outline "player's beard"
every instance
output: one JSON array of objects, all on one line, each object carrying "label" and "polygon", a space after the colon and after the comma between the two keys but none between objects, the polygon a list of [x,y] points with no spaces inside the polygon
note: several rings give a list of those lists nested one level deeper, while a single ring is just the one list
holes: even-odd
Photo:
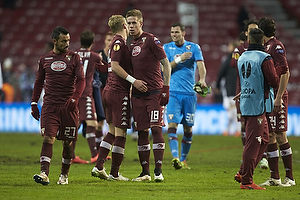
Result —
[{"label": "player's beard", "polygon": [[68,49],[68,46],[66,46],[62,48],[57,48],[57,50],[61,53],[66,53]]}]

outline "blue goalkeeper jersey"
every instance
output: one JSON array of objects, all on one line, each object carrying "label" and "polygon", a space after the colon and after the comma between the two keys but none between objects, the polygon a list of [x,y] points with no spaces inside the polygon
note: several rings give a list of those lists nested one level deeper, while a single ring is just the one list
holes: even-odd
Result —
[{"label": "blue goalkeeper jersey", "polygon": [[176,67],[172,69],[170,83],[170,92],[181,94],[194,95],[196,91],[192,90],[195,83],[195,73],[197,65],[196,62],[199,61],[204,61],[204,60],[201,49],[199,45],[188,41],[185,41],[183,45],[179,47],[173,42],[168,43],[163,46],[169,62],[171,62],[185,52],[192,52],[192,56],[191,58],[179,63]]}]

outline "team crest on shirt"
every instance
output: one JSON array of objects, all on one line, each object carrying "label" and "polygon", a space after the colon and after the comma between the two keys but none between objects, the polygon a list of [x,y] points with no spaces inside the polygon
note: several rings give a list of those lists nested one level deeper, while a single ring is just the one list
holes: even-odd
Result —
[{"label": "team crest on shirt", "polygon": [[173,114],[169,114],[168,117],[171,121],[172,120],[174,116]]},{"label": "team crest on shirt", "polygon": [[284,52],[283,48],[279,45],[277,45],[275,49],[278,53],[284,53]]},{"label": "team crest on shirt", "polygon": [[61,61],[56,61],[51,64],[51,69],[54,71],[62,71],[66,69],[67,68],[67,64],[65,62]]},{"label": "team crest on shirt", "polygon": [[186,48],[188,50],[192,49],[191,48],[191,45],[187,45]]},{"label": "team crest on shirt", "polygon": [[155,44],[160,44],[161,43],[157,37],[154,37],[154,40]]},{"label": "team crest on shirt", "polygon": [[263,118],[257,118],[257,122],[260,126],[261,124],[262,126]]},{"label": "team crest on shirt", "polygon": [[143,37],[142,40],[143,43],[145,43],[146,37]]},{"label": "team crest on shirt", "polygon": [[139,46],[135,46],[132,51],[132,56],[138,56],[141,51],[141,47]]},{"label": "team crest on shirt", "polygon": [[71,59],[72,55],[66,55],[66,58],[69,62]]},{"label": "team crest on shirt", "polygon": [[119,44],[115,44],[113,47],[113,50],[116,51],[120,50],[120,45]]}]

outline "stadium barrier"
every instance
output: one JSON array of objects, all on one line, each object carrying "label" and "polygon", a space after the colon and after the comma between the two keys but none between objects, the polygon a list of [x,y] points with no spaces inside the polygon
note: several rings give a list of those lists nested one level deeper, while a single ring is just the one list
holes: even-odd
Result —
[{"label": "stadium barrier", "polygon": [[[31,115],[31,110],[30,103],[14,103],[8,104],[4,103],[0,103],[0,133],[39,133],[40,127],[39,122],[34,119]],[[228,121],[227,114],[221,104],[198,104],[195,116],[195,124],[193,128],[193,134],[209,135],[213,135],[222,134],[226,129]],[[288,112],[288,136],[300,136],[300,130],[297,125],[300,124],[300,106],[290,106]],[[183,130],[182,125],[179,125],[178,130],[178,134],[183,134]],[[167,123],[163,130],[165,133],[167,130]],[[104,128],[104,132],[107,132],[108,129],[106,125]],[[129,135],[133,130],[128,130]],[[81,129],[78,131],[81,132]]]}]

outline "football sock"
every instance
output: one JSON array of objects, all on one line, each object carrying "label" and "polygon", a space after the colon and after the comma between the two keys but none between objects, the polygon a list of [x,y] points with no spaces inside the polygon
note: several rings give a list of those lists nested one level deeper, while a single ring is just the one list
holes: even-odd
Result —
[{"label": "football sock", "polygon": [[119,169],[123,159],[125,149],[125,145],[126,139],[127,138],[118,136],[116,138],[115,136],[115,141],[114,145],[112,149],[112,159],[111,170],[110,174],[114,176],[112,177],[118,177],[118,175]]},{"label": "football sock", "polygon": [[140,163],[142,167],[143,171],[149,171],[149,167],[150,153],[151,147],[150,149],[149,136],[149,132],[147,131],[138,131],[138,152]]},{"label": "football sock", "polygon": [[100,144],[103,139],[103,134],[102,129],[98,130],[96,129],[95,133],[96,137],[95,139],[97,150],[98,151],[100,147]]},{"label": "football sock", "polygon": [[96,138],[95,131],[95,127],[91,126],[87,126],[86,131],[86,138],[90,149],[91,155],[92,158],[96,156],[98,154],[96,145],[95,136]]},{"label": "football sock", "polygon": [[165,146],[164,138],[162,132],[162,127],[157,126],[153,126],[151,129],[153,138],[153,151],[155,163],[155,168],[161,168]]},{"label": "football sock", "polygon": [[173,157],[174,158],[179,158],[178,145],[178,139],[176,133],[176,128],[169,128],[168,131],[168,141],[171,153]]},{"label": "football sock", "polygon": [[181,152],[181,156],[180,161],[182,161],[186,160],[188,154],[190,150],[192,142],[192,132],[190,133],[186,133],[185,131],[183,138],[182,137]]},{"label": "football sock", "polygon": [[61,174],[67,175],[69,172],[70,167],[73,153],[73,148],[72,144],[69,146],[65,146],[63,147],[62,158],[62,163]]},{"label": "football sock", "polygon": [[277,145],[277,143],[273,143],[275,144],[269,144],[267,147],[269,157],[268,160],[270,170],[271,174],[271,178],[278,179],[280,178],[279,173],[278,163],[279,159],[279,153]]},{"label": "football sock", "polygon": [[40,156],[41,172],[45,172],[47,176],[49,173],[49,168],[53,152],[53,144],[47,143],[43,143],[41,152]]},{"label": "football sock", "polygon": [[294,180],[293,176],[292,165],[292,150],[289,144],[289,142],[286,142],[288,143],[279,146],[280,150],[280,152],[281,158],[282,158],[286,173],[286,177],[291,178],[289,179]]},{"label": "football sock", "polygon": [[96,167],[100,170],[104,169],[103,168],[103,165],[105,161],[107,156],[109,153],[111,149],[113,144],[114,144],[115,136],[112,134],[108,132],[106,136],[104,138],[100,145],[99,151],[99,155],[97,160]]}]

